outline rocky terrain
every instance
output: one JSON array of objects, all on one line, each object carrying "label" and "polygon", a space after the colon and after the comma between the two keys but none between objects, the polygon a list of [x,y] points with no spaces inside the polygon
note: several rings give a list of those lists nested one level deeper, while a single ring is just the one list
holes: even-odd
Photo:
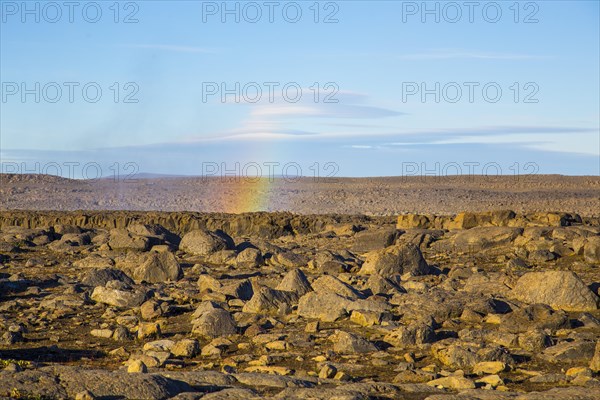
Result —
[{"label": "rocky terrain", "polygon": [[[4,211],[0,213],[0,397],[28,399],[337,399],[484,400],[507,399],[600,399],[600,220],[590,201],[598,193],[597,180],[590,179],[589,193],[579,187],[580,196],[566,196],[562,209],[573,204],[579,212],[505,211],[411,214],[397,216],[303,215],[289,213],[209,214],[195,212],[89,211]],[[11,209],[25,200],[27,191],[3,203]],[[93,184],[68,182],[64,185],[78,188],[73,197]],[[43,201],[65,195],[59,184]],[[17,184],[2,189],[4,194],[21,190]],[[63,202],[47,208],[71,208]],[[559,199],[548,195],[548,205]],[[456,202],[442,207],[459,207]]]},{"label": "rocky terrain", "polygon": [[0,174],[0,210],[101,210],[218,212],[237,213],[263,211],[289,211],[302,214],[340,214],[396,215],[402,213],[456,214],[462,211],[486,211],[500,208],[511,209],[517,212],[573,212],[587,216],[600,216],[600,176],[527,175],[511,176],[414,176],[379,178],[337,178],[267,179],[203,177],[177,178],[151,178],[120,177],[116,179],[74,180],[42,175],[20,175]]}]

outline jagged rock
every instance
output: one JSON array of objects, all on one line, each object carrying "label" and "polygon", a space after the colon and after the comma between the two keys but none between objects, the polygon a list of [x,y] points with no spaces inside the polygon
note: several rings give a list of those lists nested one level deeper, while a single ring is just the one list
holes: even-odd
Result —
[{"label": "jagged rock", "polygon": [[264,286],[260,286],[255,290],[251,299],[244,305],[243,310],[244,312],[253,313],[277,313],[283,311],[287,313],[291,309],[292,305],[297,303],[299,296],[295,292],[272,289]]},{"label": "jagged rock", "polygon": [[415,229],[413,228],[421,229],[421,228],[425,229],[430,227],[431,220],[425,215],[409,214],[398,215],[396,228],[399,229]]},{"label": "jagged rock", "polygon": [[593,237],[589,237],[586,241],[584,247],[584,257],[586,262],[593,264],[600,264],[600,236],[595,236]]},{"label": "jagged rock", "polygon": [[158,283],[162,283],[168,281],[175,281],[179,279],[183,276],[183,272],[177,260],[173,254],[169,252],[158,252],[153,251],[139,255],[131,253],[123,260],[117,263],[117,267],[123,270],[137,282]]},{"label": "jagged rock", "polygon": [[537,303],[547,304],[556,309],[561,309],[567,311],[593,311],[597,309],[599,300],[598,296],[591,291],[573,272],[567,271],[547,271],[543,272],[535,272],[527,273],[518,280],[512,292],[513,296],[519,300],[530,304]]},{"label": "jagged rock", "polygon": [[514,286],[514,279],[502,272],[491,272],[487,273],[473,273],[468,277],[462,290],[473,293],[481,293],[489,295],[499,295],[508,296],[511,291],[511,287]]},{"label": "jagged rock", "polygon": [[550,306],[543,304],[532,304],[532,305],[519,309],[504,315],[500,319],[500,324],[499,329],[505,331],[518,333],[527,331],[533,329],[548,329],[554,331],[560,329],[569,327],[569,321],[568,316],[563,310],[553,310]]},{"label": "jagged rock", "polygon": [[580,340],[576,340],[571,342],[563,342],[545,349],[542,355],[547,361],[554,363],[559,363],[581,361],[589,362],[593,358],[596,344],[595,342]]},{"label": "jagged rock", "polygon": [[123,282],[128,285],[134,285],[134,281],[126,274],[122,271],[117,269],[108,268],[96,269],[95,268],[86,272],[81,280],[82,284],[89,286],[103,286],[110,281],[114,280]]},{"label": "jagged rock", "polygon": [[592,360],[590,361],[589,368],[593,371],[597,373],[600,372],[600,341],[599,339],[596,343],[594,354]]},{"label": "jagged rock", "polygon": [[488,346],[476,343],[456,342],[447,343],[446,341],[434,343],[431,348],[432,354],[443,364],[450,367],[463,369],[472,370],[476,364],[485,361],[500,361],[510,365],[515,362],[505,348],[494,346]]},{"label": "jagged rock", "polygon": [[377,351],[377,347],[367,340],[355,334],[339,330],[329,339],[334,343],[333,348],[334,351],[341,354],[346,354],[365,353]]},{"label": "jagged rock", "polygon": [[509,245],[523,232],[523,228],[509,227],[493,227],[475,227],[471,229],[457,231],[452,238],[434,243],[432,247],[437,251],[455,251],[475,253],[488,249],[496,247]]},{"label": "jagged rock", "polygon": [[334,293],[326,292],[309,292],[300,298],[298,305],[298,315],[307,318],[311,318],[318,319],[324,322],[331,322],[347,316],[354,310],[361,310],[377,312],[386,312],[389,308],[389,304],[385,303],[368,300],[352,300]]},{"label": "jagged rock", "polygon": [[194,339],[186,339],[176,342],[170,350],[173,355],[177,357],[193,357],[199,353],[200,349],[198,341]]},{"label": "jagged rock", "polygon": [[108,243],[111,249],[116,250],[130,250],[145,251],[150,248],[150,241],[148,238],[128,232],[127,229],[121,228],[115,228],[110,231],[110,238]]},{"label": "jagged rock", "polygon": [[384,337],[384,341],[393,345],[393,346],[403,348],[403,347],[419,345],[426,343],[431,343],[435,341],[436,337],[434,327],[435,320],[425,320],[412,323],[408,325],[400,326],[389,333]]},{"label": "jagged rock", "polygon": [[393,246],[380,250],[368,253],[365,261],[360,271],[361,274],[377,274],[381,276],[386,277],[396,274],[410,273],[415,276],[428,274],[430,270],[428,265],[423,257],[422,253],[416,245],[410,243],[408,244]]},{"label": "jagged rock", "polygon": [[432,380],[426,383],[431,386],[446,388],[454,390],[460,390],[475,389],[475,385],[473,381],[462,376],[449,376]]},{"label": "jagged rock", "polygon": [[165,243],[173,245],[177,245],[181,239],[177,235],[171,232],[161,225],[157,224],[131,224],[125,229],[132,234],[145,237],[149,239],[151,246],[158,245]]},{"label": "jagged rock", "polygon": [[284,251],[273,255],[269,261],[272,265],[285,267],[288,268],[298,268],[303,267],[307,265],[309,260],[307,256],[290,251]]},{"label": "jagged rock", "polygon": [[481,226],[508,226],[516,216],[516,213],[510,210],[495,210],[488,212],[463,212],[458,214],[449,225],[449,229],[469,229]]},{"label": "jagged rock", "polygon": [[352,301],[336,294],[332,293],[324,293],[310,292],[299,298],[298,309],[298,315],[307,318],[314,318],[319,319],[322,321],[331,322],[348,315],[348,309]]},{"label": "jagged rock", "polygon": [[518,336],[518,345],[522,348],[533,353],[538,353],[542,351],[546,348],[552,345],[551,339],[543,330],[539,329],[534,329],[523,333]]},{"label": "jagged rock", "polygon": [[112,371],[85,369],[69,366],[51,366],[33,370],[28,370],[17,373],[0,371],[1,390],[7,388],[15,393],[25,393],[29,396],[37,396],[51,398],[74,398],[77,394],[87,390],[100,398],[128,398],[137,399],[160,400],[172,397],[180,393],[194,391],[189,385],[181,381],[177,381],[154,374],[129,374],[123,371]]},{"label": "jagged rock", "polygon": [[[109,287],[98,286],[93,290],[91,297],[93,301],[106,304],[117,307],[130,308],[140,306],[146,299],[146,292],[139,290],[127,290],[113,289]],[[114,281],[110,281],[109,283],[116,282]]]},{"label": "jagged rock", "polygon": [[260,250],[255,248],[249,247],[239,252],[236,257],[235,262],[236,266],[243,268],[253,268],[258,267],[263,264],[264,260],[262,254]]},{"label": "jagged rock", "polygon": [[391,293],[393,294],[406,293],[406,290],[399,284],[399,279],[393,280],[395,279],[385,278],[376,274],[372,274],[369,278],[365,286],[370,290],[372,294],[387,294]]},{"label": "jagged rock", "polygon": [[293,269],[288,272],[284,277],[280,283],[276,288],[278,290],[292,292],[296,293],[298,296],[302,296],[307,293],[313,290],[313,289],[306,276],[300,269]]},{"label": "jagged rock", "polygon": [[399,235],[397,229],[393,228],[384,228],[382,229],[377,229],[373,230],[369,229],[356,233],[354,237],[355,241],[352,250],[356,252],[366,252],[383,249],[384,248],[393,245]]},{"label": "jagged rock", "polygon": [[165,314],[168,310],[168,304],[164,303],[160,303],[154,300],[150,300],[143,303],[140,307],[140,312],[142,319],[147,320],[151,320],[159,317]]},{"label": "jagged rock", "polygon": [[361,293],[351,286],[341,281],[337,278],[330,275],[324,275],[314,281],[311,285],[314,291],[322,293],[334,293],[350,299],[354,300],[365,297]]},{"label": "jagged rock", "polygon": [[224,294],[234,298],[246,301],[250,300],[254,294],[254,289],[251,283],[247,278],[242,280],[237,280],[231,283],[225,284],[221,287],[219,291]]},{"label": "jagged rock", "polygon": [[81,269],[88,268],[104,269],[109,268],[113,268],[115,264],[114,260],[110,258],[93,253],[88,256],[82,259],[73,262],[73,266]]}]

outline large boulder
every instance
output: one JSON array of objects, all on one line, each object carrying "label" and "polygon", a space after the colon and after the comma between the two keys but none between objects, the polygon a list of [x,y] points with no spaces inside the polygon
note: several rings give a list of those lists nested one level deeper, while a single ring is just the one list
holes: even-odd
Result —
[{"label": "large boulder", "polygon": [[300,269],[293,269],[288,272],[284,277],[280,283],[276,288],[278,290],[287,291],[296,293],[301,296],[313,290],[313,289],[305,275]]},{"label": "large boulder", "polygon": [[299,299],[298,306],[298,315],[305,318],[314,319],[318,319],[324,322],[332,322],[345,317],[355,310],[369,311],[382,313],[390,309],[389,304],[382,302],[368,299],[366,300],[361,299],[355,300],[350,299],[331,292],[317,292],[313,291],[306,294]]},{"label": "large boulder", "polygon": [[441,247],[439,250],[444,250],[444,246],[451,245],[450,250],[476,253],[484,249],[509,245],[523,232],[523,228],[509,227],[493,227],[478,227],[466,230],[459,231],[454,235],[450,241],[442,241],[438,242]]},{"label": "large boulder", "polygon": [[244,312],[253,313],[267,313],[290,312],[292,305],[297,303],[299,296],[296,292],[273,289],[265,286],[257,286],[251,299],[244,305],[243,310]]},{"label": "large boulder", "polygon": [[600,264],[600,236],[595,236],[587,239],[584,246],[584,257],[586,262],[593,264]]},{"label": "large boulder", "polygon": [[239,252],[236,257],[235,262],[236,266],[240,268],[254,268],[260,266],[264,262],[262,254],[260,250],[252,247],[248,247]]},{"label": "large boulder", "polygon": [[374,230],[365,230],[355,234],[355,242],[352,250],[358,252],[367,252],[381,249],[393,245],[398,236],[398,230],[394,228],[382,228]]},{"label": "large boulder", "polygon": [[0,371],[0,395],[15,398],[79,398],[80,393],[85,392],[93,393],[93,397],[80,397],[84,398],[119,398],[156,400],[172,398],[180,393],[194,391],[190,385],[180,380],[171,379],[159,374],[134,374],[123,371],[111,371],[96,369],[87,369],[76,366],[50,365],[39,369],[27,370],[15,373],[7,370]]},{"label": "large boulder", "polygon": [[597,373],[600,372],[600,339],[596,342],[594,354],[591,361],[590,362],[589,368],[593,371]]},{"label": "large boulder", "polygon": [[174,255],[169,252],[158,252],[152,251],[148,253],[139,254],[131,253],[124,259],[117,263],[117,267],[125,272],[137,282],[158,283],[169,281],[175,281],[181,278],[183,274],[181,267]]},{"label": "large boulder", "polygon": [[[198,318],[192,321],[193,327],[192,332],[206,338],[213,338],[235,334],[237,331],[237,327],[233,318],[229,312],[221,308],[215,307],[205,307],[207,308],[198,314],[200,314]],[[204,306],[202,304],[199,309]]]},{"label": "large boulder", "polygon": [[356,334],[338,330],[330,339],[334,342],[333,349],[336,353],[345,354],[367,353],[377,351],[377,347],[366,339]]},{"label": "large boulder", "polygon": [[[93,301],[117,307],[126,308],[138,307],[145,301],[147,296],[145,292],[137,290],[132,290],[112,288],[110,287],[98,286],[93,290],[91,297]],[[108,283],[112,283],[117,281],[112,281]]]},{"label": "large boulder", "polygon": [[402,245],[394,246],[368,253],[365,261],[359,273],[366,275],[377,274],[384,277],[396,274],[410,273],[414,275],[425,275],[429,273],[430,269],[418,247],[411,243]]},{"label": "large boulder", "polygon": [[324,275],[314,281],[311,285],[315,292],[319,292],[334,293],[345,297],[354,300],[365,297],[361,293],[351,286],[343,282],[337,278],[333,276],[329,275]]},{"label": "large boulder", "polygon": [[129,232],[127,229],[121,228],[115,228],[110,231],[110,238],[108,243],[111,249],[116,250],[132,250],[145,251],[149,249],[150,245],[150,240],[146,237]]},{"label": "large boulder", "polygon": [[477,227],[493,225],[494,226],[508,226],[516,216],[515,212],[508,210],[495,210],[488,212],[481,212],[477,213],[473,212],[466,212],[460,213],[454,218],[449,227],[455,229],[469,229]]},{"label": "large boulder", "polygon": [[162,226],[157,224],[132,224],[127,227],[127,231],[134,235],[143,236],[149,239],[152,246],[153,245],[167,243],[174,245],[176,245],[180,242],[180,238],[175,234],[171,232]]},{"label": "large boulder", "polygon": [[234,243],[232,238],[224,232],[219,230],[214,232],[202,229],[196,229],[198,230],[193,230],[183,236],[179,246],[181,250],[193,255],[208,256],[221,250],[230,250],[234,249]]},{"label": "large boulder", "polygon": [[123,282],[128,285],[133,285],[134,281],[126,274],[122,271],[117,269],[107,268],[94,268],[89,270],[84,274],[82,278],[81,283],[85,285],[94,287],[99,286],[105,286],[109,282],[114,280]]},{"label": "large boulder", "polygon": [[434,319],[424,319],[421,321],[417,321],[407,325],[403,325],[393,330],[384,337],[384,341],[393,345],[393,346],[403,348],[403,347],[419,345],[426,343],[431,343],[435,341],[436,337],[434,326]]},{"label": "large boulder", "polygon": [[539,303],[547,304],[556,309],[568,311],[595,311],[598,307],[599,299],[597,295],[591,291],[577,275],[569,271],[547,271],[545,272],[535,272],[527,273],[520,278],[513,289],[512,294],[516,299],[530,304]]}]

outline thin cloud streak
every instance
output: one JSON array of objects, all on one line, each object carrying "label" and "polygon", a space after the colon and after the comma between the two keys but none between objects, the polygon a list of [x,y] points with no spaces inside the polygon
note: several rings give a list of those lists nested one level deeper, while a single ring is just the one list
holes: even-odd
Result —
[{"label": "thin cloud streak", "polygon": [[200,47],[192,46],[173,45],[159,44],[127,44],[123,47],[143,49],[159,50],[172,52],[187,53],[215,54],[217,52],[212,49]]}]

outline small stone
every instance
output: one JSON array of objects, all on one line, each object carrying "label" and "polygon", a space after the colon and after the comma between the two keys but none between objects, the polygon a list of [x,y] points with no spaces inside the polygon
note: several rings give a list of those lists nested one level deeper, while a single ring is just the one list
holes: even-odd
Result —
[{"label": "small stone", "polygon": [[152,337],[160,337],[161,333],[160,324],[153,322],[144,322],[139,324],[138,333],[138,338],[141,339]]},{"label": "small stone", "polygon": [[342,381],[348,381],[352,379],[351,376],[346,373],[342,371],[338,371],[334,377],[335,380]]},{"label": "small stone", "polygon": [[319,332],[319,321],[312,321],[307,323],[305,328],[305,332],[310,333],[315,333]]},{"label": "small stone", "polygon": [[221,349],[211,344],[208,344],[202,348],[201,351],[201,355],[205,357],[218,356],[222,355],[221,354]]},{"label": "small stone", "polygon": [[109,354],[110,355],[114,357],[119,357],[124,358],[129,356],[129,354],[125,348],[124,347],[120,347],[110,351]]},{"label": "small stone", "polygon": [[499,386],[504,384],[504,381],[496,374],[492,375],[489,375],[476,380],[477,383],[483,383],[487,385],[489,385],[493,388],[495,388]]},{"label": "small stone", "polygon": [[371,311],[357,310],[353,310],[349,320],[361,326],[365,327],[369,327],[375,325],[380,325],[382,317],[381,313]]},{"label": "small stone", "polygon": [[592,371],[596,372],[600,372],[600,341],[599,339],[596,343],[595,347],[595,351],[592,359],[589,365],[589,367]]},{"label": "small stone", "polygon": [[145,363],[140,360],[135,360],[131,362],[130,362],[127,369],[128,373],[147,373],[147,367]]},{"label": "small stone", "polygon": [[17,363],[9,362],[4,369],[5,371],[10,372],[20,372],[23,370],[21,366],[20,367]]},{"label": "small stone", "polygon": [[475,384],[470,380],[464,377],[460,376],[450,376],[436,379],[427,382],[427,385],[432,386],[450,389],[457,390],[475,389]]},{"label": "small stone", "polygon": [[334,377],[337,373],[337,369],[333,365],[329,364],[325,364],[321,369],[319,372],[319,378],[324,379],[329,379]]},{"label": "small stone", "polygon": [[129,339],[130,337],[129,332],[127,328],[123,326],[117,326],[114,330],[112,337],[113,340],[118,341],[124,341]]},{"label": "small stone", "polygon": [[473,373],[478,375],[493,374],[497,374],[506,370],[507,366],[505,363],[497,361],[492,361],[488,362],[481,362],[476,364],[473,368]]},{"label": "small stone", "polygon": [[158,340],[150,342],[144,344],[143,349],[144,352],[155,351],[170,351],[173,346],[176,343],[171,340],[163,339],[165,340]]},{"label": "small stone", "polygon": [[153,300],[150,300],[143,303],[140,307],[140,312],[143,320],[151,320],[159,317],[163,315],[164,313],[159,303]]},{"label": "small stone", "polygon": [[265,347],[270,350],[278,350],[283,351],[287,349],[288,345],[286,341],[282,340],[276,340],[278,341],[273,341],[266,344]]},{"label": "small stone", "polygon": [[19,332],[14,332],[8,331],[3,334],[1,339],[0,342],[4,344],[9,345],[25,341],[21,333]]},{"label": "small stone", "polygon": [[343,331],[338,331],[331,339],[334,343],[333,350],[338,353],[345,354],[365,353],[377,351],[376,346],[369,341],[358,335],[351,333]]},{"label": "small stone", "polygon": [[114,332],[110,329],[93,329],[90,333],[91,335],[95,337],[106,338],[111,338]]},{"label": "small stone", "polygon": [[596,380],[590,376],[584,375],[578,375],[572,379],[570,383],[573,385],[581,386],[585,386],[586,385],[591,381],[595,381],[597,384],[597,380]]},{"label": "small stone", "polygon": [[83,390],[85,391],[80,392],[75,395],[75,400],[95,400],[96,398],[94,394],[88,390]]},{"label": "small stone", "polygon": [[568,369],[565,374],[567,377],[571,377],[584,376],[592,377],[593,373],[591,369],[586,367],[573,367],[569,369]]},{"label": "small stone", "polygon": [[193,357],[198,354],[200,350],[198,341],[194,339],[183,339],[183,340],[176,342],[172,348],[171,351],[172,354],[177,357]]},{"label": "small stone", "polygon": [[250,366],[243,371],[250,372],[254,372],[271,374],[284,376],[292,374],[292,370],[286,367],[280,366]]}]

